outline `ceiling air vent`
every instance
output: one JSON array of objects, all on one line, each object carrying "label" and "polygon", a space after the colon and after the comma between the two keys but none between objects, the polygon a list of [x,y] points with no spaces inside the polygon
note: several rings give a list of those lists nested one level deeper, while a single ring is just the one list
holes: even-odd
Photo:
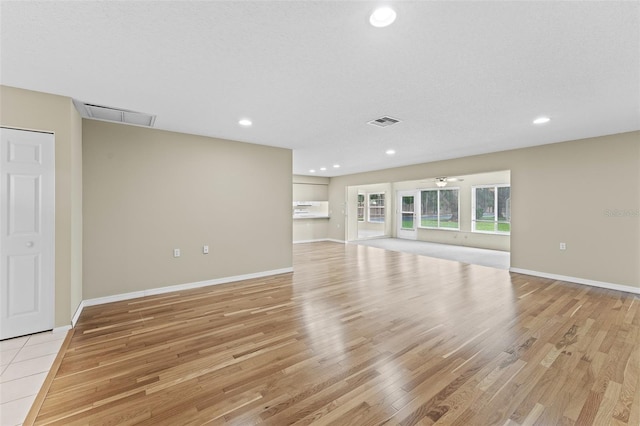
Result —
[{"label": "ceiling air vent", "polygon": [[400,122],[400,120],[388,116],[384,116],[377,119],[368,122],[367,124],[368,124],[380,127],[387,127]]},{"label": "ceiling air vent", "polygon": [[155,115],[121,109],[98,105],[86,103],[80,101],[74,100],[74,104],[82,117],[84,118],[100,120],[149,127],[153,127],[156,117]]}]

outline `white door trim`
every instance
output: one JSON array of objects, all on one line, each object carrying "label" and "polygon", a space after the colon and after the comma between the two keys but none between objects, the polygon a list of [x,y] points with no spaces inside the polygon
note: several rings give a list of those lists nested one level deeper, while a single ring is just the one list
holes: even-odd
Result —
[{"label": "white door trim", "polygon": [[[0,272],[1,276],[0,297],[1,304],[0,309],[0,339],[4,339],[53,329],[55,322],[55,135],[51,132],[28,130],[4,126],[0,126],[1,139],[0,168],[0,192],[2,199],[2,217],[0,241]],[[13,212],[11,220],[9,212],[17,204],[9,202],[9,198],[21,193],[30,188],[36,196],[31,203],[28,198],[18,197],[20,209]],[[33,285],[24,287],[24,291],[11,291],[11,282],[25,282],[25,279]],[[12,272],[8,266],[15,261],[13,271],[22,271],[27,275],[10,275]],[[24,219],[26,213],[33,212],[33,221]],[[11,312],[17,306],[25,311]],[[10,233],[10,226],[18,226],[14,232]],[[21,184],[24,189],[19,191]]]},{"label": "white door trim", "polygon": [[[413,240],[417,240],[418,212],[418,208],[419,192],[414,190],[409,191],[397,191],[396,202],[397,200],[396,209],[396,234],[397,238]],[[402,199],[409,196],[414,198],[413,209],[413,228],[403,228],[403,213],[410,213],[403,211],[403,204]]]}]

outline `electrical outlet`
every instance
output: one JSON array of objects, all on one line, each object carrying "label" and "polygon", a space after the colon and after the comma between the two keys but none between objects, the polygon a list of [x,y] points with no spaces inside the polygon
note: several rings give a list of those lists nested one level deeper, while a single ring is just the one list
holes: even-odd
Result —
[{"label": "electrical outlet", "polygon": [[174,258],[180,257],[181,256],[181,252],[179,248],[173,250],[173,254]]},{"label": "electrical outlet", "polygon": [[209,247],[208,245],[204,245],[203,248],[203,254],[208,254],[209,252]]},{"label": "electrical outlet", "polygon": [[566,250],[566,243],[562,242],[561,242],[559,246],[559,249],[562,250]]}]

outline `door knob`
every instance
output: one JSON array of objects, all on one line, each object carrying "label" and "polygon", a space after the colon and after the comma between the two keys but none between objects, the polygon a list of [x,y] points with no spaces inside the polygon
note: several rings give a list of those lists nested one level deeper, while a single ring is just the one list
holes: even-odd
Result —
[{"label": "door knob", "polygon": [[34,246],[34,243],[31,241],[30,241],[26,243],[26,247],[30,248]]}]

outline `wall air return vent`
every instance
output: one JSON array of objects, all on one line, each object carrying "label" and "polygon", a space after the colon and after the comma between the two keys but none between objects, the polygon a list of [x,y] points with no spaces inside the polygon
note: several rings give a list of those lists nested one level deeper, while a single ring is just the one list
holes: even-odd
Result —
[{"label": "wall air return vent", "polygon": [[73,101],[76,108],[83,118],[93,119],[112,122],[117,122],[121,123],[147,127],[153,127],[156,117],[157,116],[144,113],[109,107],[81,102],[74,99]]},{"label": "wall air return vent", "polygon": [[373,125],[379,127],[387,127],[400,122],[398,119],[387,116],[384,116],[377,119],[368,122],[367,124]]}]

